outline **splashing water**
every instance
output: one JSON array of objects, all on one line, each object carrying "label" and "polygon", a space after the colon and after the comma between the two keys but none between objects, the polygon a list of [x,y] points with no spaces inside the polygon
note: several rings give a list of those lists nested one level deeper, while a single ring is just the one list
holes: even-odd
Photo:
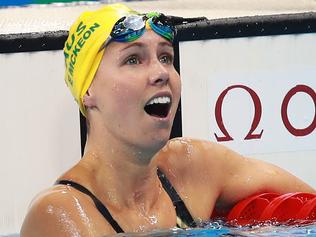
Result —
[{"label": "splashing water", "polygon": [[198,228],[185,230],[176,228],[171,229],[167,230],[159,230],[153,231],[149,233],[137,233],[129,234],[127,233],[115,235],[115,237],[123,236],[136,237],[159,237],[157,236],[166,237],[184,237],[188,236],[207,237],[233,237],[231,236],[240,237],[304,237],[316,237],[316,222],[307,225],[307,224],[286,225],[286,224],[279,225],[276,223],[267,223],[250,226],[242,227],[232,227],[220,219],[216,221],[202,223]]},{"label": "splashing water", "polygon": [[[156,230],[151,232],[139,233],[125,233],[113,235],[113,237],[154,237],[185,237],[189,236],[204,237],[316,237],[316,222],[308,224],[300,223],[293,225],[279,224],[266,222],[268,223],[242,227],[232,227],[228,225],[223,220],[216,220],[218,221],[205,222],[200,225],[199,228],[185,230],[176,228],[165,230]],[[12,234],[10,235],[0,235],[0,237],[19,237],[19,234]]]}]

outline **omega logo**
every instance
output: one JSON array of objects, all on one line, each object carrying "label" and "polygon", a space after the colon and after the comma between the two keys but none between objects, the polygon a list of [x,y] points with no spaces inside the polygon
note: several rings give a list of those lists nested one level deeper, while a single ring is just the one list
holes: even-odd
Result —
[{"label": "omega logo", "polygon": [[[281,109],[281,113],[282,121],[286,129],[294,136],[306,136],[310,134],[315,130],[316,124],[316,94],[314,90],[310,87],[305,85],[298,85],[289,90],[285,96],[282,102]],[[262,107],[261,102],[259,97],[255,91],[249,87],[244,85],[234,85],[225,89],[219,96],[216,102],[215,109],[215,116],[217,124],[223,135],[224,136],[218,136],[215,132],[214,134],[218,142],[229,141],[234,140],[229,133],[225,127],[222,116],[222,111],[223,101],[228,92],[234,89],[239,88],[244,90],[248,92],[254,104],[255,111],[254,112],[254,117],[252,123],[248,132],[244,139],[245,140],[257,139],[261,139],[264,130],[263,129],[258,133],[254,133],[260,123],[262,112]],[[315,110],[314,118],[310,125],[304,128],[295,128],[289,120],[288,115],[288,105],[293,96],[299,92],[304,93],[308,95],[313,99]]]}]

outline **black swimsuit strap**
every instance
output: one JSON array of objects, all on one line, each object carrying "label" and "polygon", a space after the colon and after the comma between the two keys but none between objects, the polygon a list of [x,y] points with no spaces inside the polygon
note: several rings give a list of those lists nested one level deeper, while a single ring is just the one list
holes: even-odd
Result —
[{"label": "black swimsuit strap", "polygon": [[90,196],[98,210],[104,217],[109,223],[117,233],[124,233],[123,229],[119,226],[119,225],[114,219],[107,208],[106,208],[98,198],[86,188],[79,184],[75,182],[68,180],[60,180],[56,182],[56,184],[60,184],[70,186],[76,189],[81,192],[86,194],[89,196]]},{"label": "black swimsuit strap", "polygon": [[[197,226],[190,213],[185,205],[183,201],[174,188],[165,175],[158,168],[157,173],[159,178],[161,182],[163,187],[171,199],[176,210],[177,217],[189,227],[195,227]],[[109,211],[95,195],[83,186],[73,181],[67,180],[59,180],[54,184],[60,184],[70,186],[87,195],[92,199],[95,205],[98,210],[113,228],[117,233],[124,233],[123,229],[119,225],[112,216]]]},{"label": "black swimsuit strap", "polygon": [[175,189],[165,175],[159,168],[157,171],[158,175],[163,187],[168,194],[172,201],[174,206],[175,206],[177,216],[189,227],[195,227],[197,226],[189,211],[188,210],[183,201]]}]

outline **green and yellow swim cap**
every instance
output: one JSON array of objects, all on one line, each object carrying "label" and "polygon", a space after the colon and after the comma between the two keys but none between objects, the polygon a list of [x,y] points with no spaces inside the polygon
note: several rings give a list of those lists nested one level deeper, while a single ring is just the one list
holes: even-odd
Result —
[{"label": "green and yellow swim cap", "polygon": [[64,46],[64,52],[66,69],[65,76],[65,81],[75,99],[78,104],[83,115],[86,116],[86,110],[83,104],[83,97],[86,93],[93,79],[102,59],[103,53],[104,50],[99,50],[102,45],[109,36],[114,25],[120,18],[129,14],[138,14],[138,13],[122,4],[112,4],[95,11],[91,11],[82,13],[75,23],[71,26],[68,37]]}]

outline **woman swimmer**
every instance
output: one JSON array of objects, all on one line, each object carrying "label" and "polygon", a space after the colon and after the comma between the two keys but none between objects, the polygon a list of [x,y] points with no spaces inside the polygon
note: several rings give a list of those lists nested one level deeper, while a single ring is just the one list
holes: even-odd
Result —
[{"label": "woman swimmer", "polygon": [[225,212],[238,201],[252,194],[268,191],[282,193],[297,191],[308,192],[316,192],[312,188],[290,174],[279,168],[261,161],[246,158],[220,145],[209,142],[184,138],[168,139],[180,97],[180,78],[173,65],[174,54],[172,44],[174,31],[162,14],[152,13],[142,16],[122,5],[109,5],[97,11],[84,13],[71,28],[64,50],[66,65],[66,81],[87,120],[88,126],[88,137],[83,158],[77,164],[58,179],[56,185],[45,191],[34,200],[21,229],[21,237],[100,236],[122,232],[139,232],[176,227],[193,227],[200,222],[209,220],[214,210]]}]

